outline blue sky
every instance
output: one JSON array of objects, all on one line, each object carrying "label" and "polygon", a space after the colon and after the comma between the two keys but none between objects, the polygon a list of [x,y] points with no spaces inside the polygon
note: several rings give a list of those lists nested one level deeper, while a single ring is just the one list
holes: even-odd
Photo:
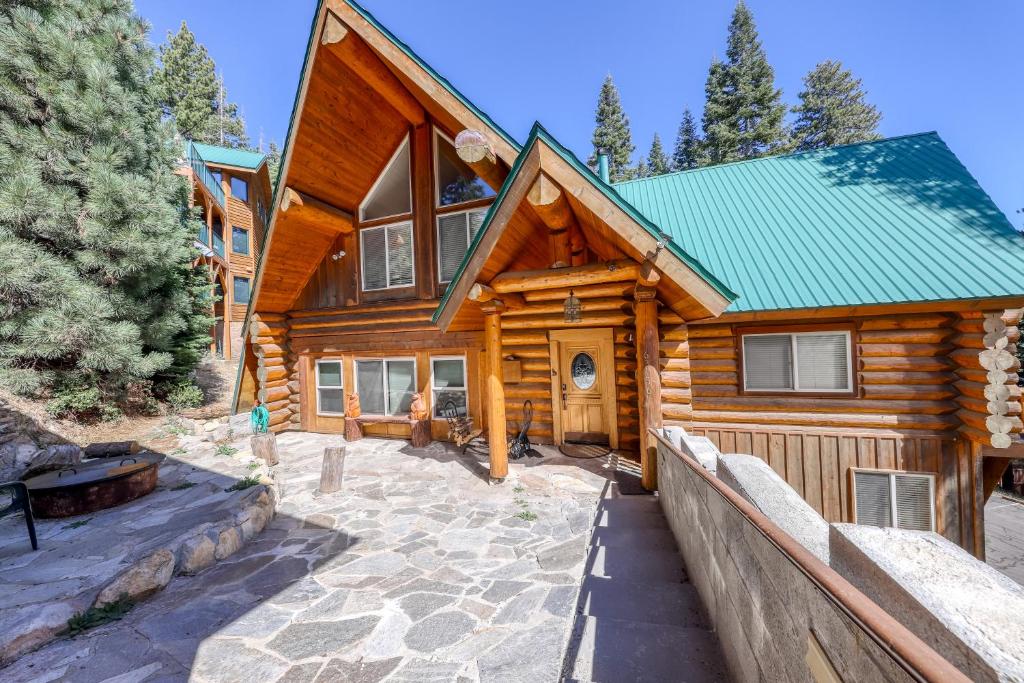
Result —
[{"label": "blue sky", "polygon": [[[514,3],[455,0],[364,0],[363,5],[516,138],[523,141],[535,119],[583,158],[588,157],[597,94],[604,75],[611,72],[620,90],[638,152],[646,152],[655,131],[671,149],[683,107],[688,105],[699,118],[707,67],[713,55],[722,56],[733,0],[654,0],[632,3],[607,0],[518,0]],[[1024,227],[1024,216],[1015,212],[1024,206],[1024,89],[1021,85],[1020,25],[1024,24],[1024,3],[1014,1],[967,3],[951,0],[863,0],[847,2],[748,0],[785,102],[795,104],[803,75],[821,59],[839,59],[863,80],[870,100],[884,113],[880,131],[887,137],[936,129],[1018,228]],[[243,108],[251,138],[284,141],[315,0],[212,2],[205,0],[136,0],[137,9],[153,26],[152,40],[159,42],[184,19],[209,50],[223,72],[229,96]]]}]

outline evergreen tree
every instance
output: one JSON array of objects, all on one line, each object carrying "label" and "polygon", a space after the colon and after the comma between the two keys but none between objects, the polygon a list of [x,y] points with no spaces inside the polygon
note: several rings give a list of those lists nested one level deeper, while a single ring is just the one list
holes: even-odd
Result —
[{"label": "evergreen tree", "polygon": [[159,49],[161,63],[153,75],[159,100],[165,115],[174,119],[180,133],[190,140],[211,144],[233,147],[248,147],[244,118],[240,116],[237,104],[228,102],[221,79],[217,77],[215,64],[204,46],[197,42],[194,35],[183,21],[177,34],[168,33],[166,41]]},{"label": "evergreen tree", "polygon": [[793,110],[797,115],[792,132],[792,143],[797,150],[805,150],[879,139],[877,128],[882,116],[873,105],[867,103],[860,79],[856,79],[849,70],[844,69],[841,63],[828,60],[820,63],[804,77],[805,89],[799,94],[800,102]]},{"label": "evergreen tree", "polygon": [[641,178],[645,178],[653,175],[647,162],[642,156],[632,175],[632,179]]},{"label": "evergreen tree", "polygon": [[281,152],[276,143],[272,140],[269,144],[267,155],[267,161],[270,181],[272,186],[272,193],[276,187],[281,159]]},{"label": "evergreen tree", "polygon": [[655,176],[662,175],[670,171],[670,163],[668,158],[664,151],[659,135],[656,132],[653,137],[652,144],[648,155],[647,164],[649,167],[649,176]]},{"label": "evergreen tree", "polygon": [[634,171],[631,167],[632,154],[635,148],[632,144],[628,118],[622,108],[619,94],[610,74],[605,79],[601,88],[595,117],[596,125],[592,138],[594,151],[587,163],[593,169],[597,170],[597,156],[600,151],[609,154],[609,175],[612,182],[627,180],[633,176]]},{"label": "evergreen tree", "polygon": [[701,156],[701,146],[702,142],[697,131],[694,119],[690,111],[687,107],[683,113],[682,120],[679,127],[672,159],[672,170],[678,171],[695,168],[700,164]]},{"label": "evergreen tree", "polygon": [[29,394],[67,385],[109,402],[123,403],[127,390],[145,385],[145,380],[175,380],[190,370],[206,341],[195,334],[210,324],[195,296],[191,241],[198,224],[188,215],[188,185],[174,170],[179,151],[170,125],[162,121],[150,79],[155,57],[148,46],[145,23],[134,15],[131,0],[25,0],[0,6],[0,264],[0,385]]},{"label": "evergreen tree", "polygon": [[730,23],[725,63],[713,61],[706,85],[708,99],[704,116],[704,132],[711,163],[719,163],[762,156],[778,151],[787,141],[783,123],[786,107],[781,101],[781,91],[775,87],[773,70],[768,62],[756,30],[752,15],[744,3],[739,0]]}]

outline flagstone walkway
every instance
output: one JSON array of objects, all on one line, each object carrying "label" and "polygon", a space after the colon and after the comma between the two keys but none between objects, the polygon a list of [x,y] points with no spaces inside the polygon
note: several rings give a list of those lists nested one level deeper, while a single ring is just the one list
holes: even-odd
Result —
[{"label": "flagstone walkway", "polygon": [[282,494],[277,516],[255,540],[231,557],[194,577],[176,577],[161,595],[138,605],[121,620],[48,645],[0,671],[0,679],[11,683],[59,681],[136,683],[190,680],[202,682],[341,681],[557,681],[573,620],[596,508],[611,478],[600,460],[573,460],[546,449],[544,458],[513,465],[504,485],[490,486],[483,463],[438,444],[415,450],[406,442],[368,439],[349,445],[343,491],[329,495],[316,494],[323,446],[340,443],[338,437],[295,433],[279,436],[282,464],[275,468]]}]

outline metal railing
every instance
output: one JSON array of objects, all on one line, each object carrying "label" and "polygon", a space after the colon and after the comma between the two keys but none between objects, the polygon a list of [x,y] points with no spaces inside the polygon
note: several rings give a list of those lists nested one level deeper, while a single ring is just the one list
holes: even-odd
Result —
[{"label": "metal railing", "polygon": [[215,199],[219,205],[223,208],[226,203],[225,195],[221,186],[192,142],[188,141],[186,148],[186,157],[193,172]]}]

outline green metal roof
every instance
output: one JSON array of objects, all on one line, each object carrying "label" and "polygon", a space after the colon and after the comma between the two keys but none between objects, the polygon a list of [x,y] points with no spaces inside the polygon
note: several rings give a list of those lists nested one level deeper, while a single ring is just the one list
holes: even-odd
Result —
[{"label": "green metal roof", "polygon": [[800,308],[999,297],[1024,294],[1024,240],[939,136],[932,132],[788,155],[739,162],[615,184],[614,189],[668,234],[689,253],[741,295],[726,312],[744,312]]},{"label": "green metal roof", "polygon": [[261,153],[240,149],[223,147],[194,142],[193,144],[198,150],[203,159],[210,164],[231,166],[256,170],[263,162],[267,155]]}]

